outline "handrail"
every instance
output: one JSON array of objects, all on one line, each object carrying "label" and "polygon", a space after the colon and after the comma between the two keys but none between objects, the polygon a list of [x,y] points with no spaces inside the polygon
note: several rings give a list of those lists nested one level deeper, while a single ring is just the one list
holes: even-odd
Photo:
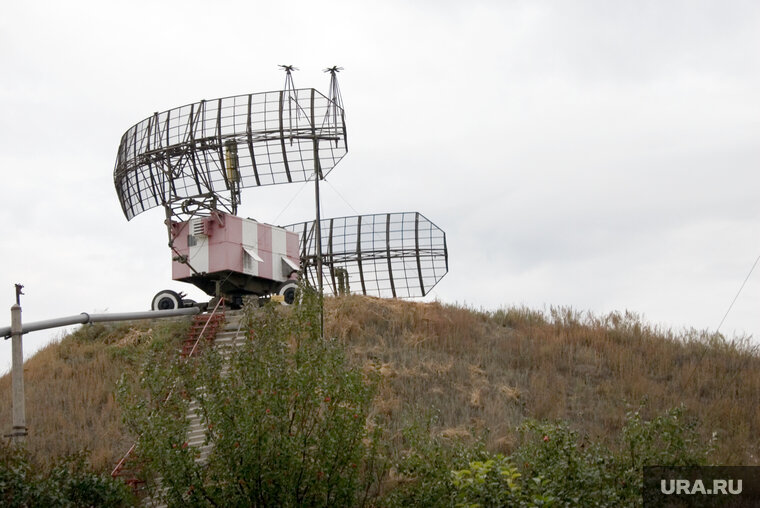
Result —
[{"label": "handrail", "polygon": [[221,302],[225,299],[222,297],[219,301],[210,315],[199,335],[193,347],[188,355],[188,357],[192,356],[199,342],[202,337],[212,318],[216,312]]},{"label": "handrail", "polygon": [[125,462],[136,446],[137,443],[135,442],[121,459],[113,470],[111,474],[112,477],[116,477],[121,468]]},{"label": "handrail", "polygon": [[[30,332],[78,324],[85,324],[99,322],[126,321],[148,319],[157,319],[187,315],[193,315],[201,313],[199,307],[186,307],[181,309],[136,312],[105,314],[92,314],[84,312],[78,315],[27,323],[22,324],[21,334],[25,334]],[[0,335],[8,339],[11,335],[11,327],[2,327],[0,330]]]},{"label": "handrail", "polygon": [[[210,322],[216,313],[220,305],[224,302],[224,298],[222,296],[210,314],[196,341],[191,351],[186,357],[185,361],[191,357],[200,341]],[[134,450],[137,443],[135,441],[113,470],[111,474],[112,477],[116,477],[119,473],[120,469]],[[176,380],[174,385],[170,390],[161,403],[165,404],[173,393],[174,389],[176,386]]]}]

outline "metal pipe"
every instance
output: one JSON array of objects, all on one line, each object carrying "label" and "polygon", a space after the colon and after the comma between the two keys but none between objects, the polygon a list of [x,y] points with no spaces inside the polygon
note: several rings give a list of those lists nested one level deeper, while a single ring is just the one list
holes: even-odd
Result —
[{"label": "metal pipe", "polygon": [[[66,326],[76,324],[83,324],[101,322],[126,321],[148,319],[157,319],[187,315],[194,315],[200,313],[201,309],[197,307],[188,307],[179,309],[156,311],[148,311],[124,313],[102,314],[96,314],[82,313],[78,315],[28,323],[23,324],[20,333],[23,334],[35,331]],[[0,328],[0,335],[8,339],[11,335],[11,327]]]}]

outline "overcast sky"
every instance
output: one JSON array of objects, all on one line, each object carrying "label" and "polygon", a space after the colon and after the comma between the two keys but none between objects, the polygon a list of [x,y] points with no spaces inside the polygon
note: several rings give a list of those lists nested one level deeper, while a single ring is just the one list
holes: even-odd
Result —
[{"label": "overcast sky", "polygon": [[[282,88],[284,77],[277,64],[296,64],[295,85],[327,91],[329,78],[321,69],[338,64],[346,69],[339,75],[351,148],[323,185],[323,216],[418,210],[448,233],[450,272],[427,299],[488,309],[515,305],[541,309],[562,305],[599,314],[628,309],[661,326],[715,330],[760,252],[760,179],[757,168],[760,152],[760,4],[752,1],[475,1],[343,2],[175,1],[71,2],[4,2],[0,26],[0,189],[0,306],[14,304],[14,283],[24,283],[23,320],[33,321],[87,312],[128,312],[148,309],[153,294],[167,287],[201,298],[199,290],[171,280],[162,209],[152,209],[127,223],[117,202],[112,173],[120,137],[132,125],[154,113],[199,100]],[[244,190],[241,214],[281,225],[312,218],[313,191],[302,184]],[[760,274],[754,272],[721,329],[726,335],[760,335]],[[25,335],[25,357],[60,335],[60,330]],[[10,367],[10,341],[1,341],[0,373]],[[0,325],[10,324],[9,310]]]}]

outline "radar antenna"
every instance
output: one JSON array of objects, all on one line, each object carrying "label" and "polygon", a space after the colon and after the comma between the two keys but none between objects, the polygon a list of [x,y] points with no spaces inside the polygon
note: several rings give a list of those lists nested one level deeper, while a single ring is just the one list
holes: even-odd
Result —
[{"label": "radar antenna", "polygon": [[[377,296],[410,297],[426,295],[449,270],[445,232],[418,212],[387,213],[322,219],[319,182],[342,160],[348,149],[344,106],[337,79],[341,66],[329,67],[330,83],[327,97],[313,88],[296,89],[293,82],[294,65],[279,65],[286,75],[283,90],[246,94],[201,101],[154,114],[128,129],[121,138],[113,174],[116,191],[127,220],[158,205],[164,207],[170,248],[173,252],[172,279],[193,284],[212,296],[226,295],[239,304],[244,295],[278,295],[292,303],[296,285],[293,279],[300,276],[323,293],[325,283],[332,294],[358,293]],[[315,182],[315,219],[281,228],[237,216],[243,188],[311,181]],[[165,290],[154,297],[153,308],[161,309],[194,305],[177,293]]]},{"label": "radar antenna", "polygon": [[323,244],[323,270],[330,292],[335,295],[354,293],[385,297],[418,297],[427,295],[448,271],[448,257],[445,232],[418,212],[402,212],[340,217],[324,219],[316,229],[314,220],[285,226],[289,230],[299,233],[302,268],[308,281],[312,282],[319,277],[319,268],[315,262],[317,232],[322,232]]}]

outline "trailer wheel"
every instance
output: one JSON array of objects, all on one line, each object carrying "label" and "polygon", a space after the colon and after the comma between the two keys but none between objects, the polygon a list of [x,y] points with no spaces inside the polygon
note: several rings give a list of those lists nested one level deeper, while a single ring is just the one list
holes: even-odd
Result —
[{"label": "trailer wheel", "polygon": [[170,290],[162,290],[154,296],[151,306],[152,310],[172,310],[182,308],[182,299],[178,293]]},{"label": "trailer wheel", "polygon": [[296,300],[298,285],[296,282],[291,280],[284,283],[277,289],[277,294],[282,295],[284,299],[282,303],[285,305],[292,305]]}]

